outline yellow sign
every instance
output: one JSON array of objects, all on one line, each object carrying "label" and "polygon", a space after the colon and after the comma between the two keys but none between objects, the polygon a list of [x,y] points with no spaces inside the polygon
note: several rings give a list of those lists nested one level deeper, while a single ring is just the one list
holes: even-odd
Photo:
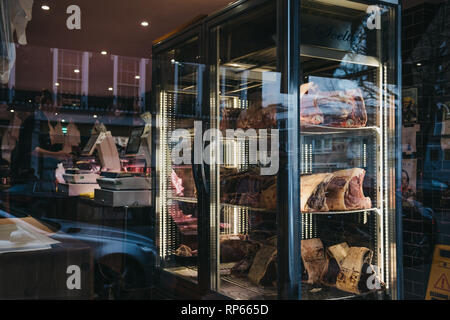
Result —
[{"label": "yellow sign", "polygon": [[432,266],[428,283],[428,287],[426,296],[426,300],[450,300],[450,246],[444,245],[437,245],[434,253]]}]

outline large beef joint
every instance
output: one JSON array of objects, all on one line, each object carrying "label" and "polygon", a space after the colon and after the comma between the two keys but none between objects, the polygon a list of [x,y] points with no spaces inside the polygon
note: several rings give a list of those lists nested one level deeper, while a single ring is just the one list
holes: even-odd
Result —
[{"label": "large beef joint", "polygon": [[[229,204],[256,207],[263,207],[267,205],[269,210],[274,209],[276,198],[276,188],[269,189],[274,185],[276,185],[276,179],[271,176],[262,176],[257,172],[250,169],[244,172],[238,172],[232,169],[221,170],[221,202]],[[262,193],[267,190],[269,192]]]},{"label": "large beef joint", "polygon": [[317,106],[315,98],[316,86],[312,82],[301,85],[300,90],[300,120],[302,124],[306,124],[317,125],[322,124],[324,119],[323,114],[319,107]]},{"label": "large beef joint", "polygon": [[332,176],[332,174],[326,173],[321,174],[307,175],[300,177],[301,185],[301,211],[304,212],[318,211],[316,212],[324,211],[328,211],[328,207],[326,201],[326,190],[328,183]]},{"label": "large beef joint", "polygon": [[364,196],[363,185],[366,170],[358,168],[343,170],[332,173],[324,173],[300,176],[301,185],[300,198],[301,212],[320,212],[337,211],[360,210],[368,209],[372,208],[372,203],[370,198]]},{"label": "large beef joint", "polygon": [[338,127],[357,128],[366,126],[368,118],[363,97],[361,91],[358,89],[330,92],[322,92],[317,96],[316,101],[318,108],[322,111],[324,119],[323,124],[327,126]]},{"label": "large beef joint", "polygon": [[325,254],[325,249],[321,240],[315,237],[314,239],[301,240],[301,253],[302,261],[304,268],[304,273],[301,279],[306,283],[311,284],[315,284],[320,283],[323,275],[327,270],[328,266],[328,262],[327,258]]},{"label": "large beef joint", "polygon": [[363,189],[362,187],[365,174],[365,169],[356,168],[352,169],[338,171],[333,174],[333,177],[330,181],[327,188],[327,205],[330,211],[360,210],[373,208],[372,207],[371,199],[364,196]]},{"label": "large beef joint", "polygon": [[363,274],[367,272],[367,268],[371,263],[373,255],[373,251],[367,248],[363,247],[351,247],[348,251],[346,256],[343,260],[341,264],[341,270],[337,276],[336,285],[337,288],[343,291],[352,293],[359,294],[368,290],[366,282],[361,283],[362,278]]}]

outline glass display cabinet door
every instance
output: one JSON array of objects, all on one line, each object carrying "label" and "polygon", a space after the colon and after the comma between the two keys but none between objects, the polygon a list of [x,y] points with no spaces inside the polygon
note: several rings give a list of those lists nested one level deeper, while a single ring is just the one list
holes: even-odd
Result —
[{"label": "glass display cabinet door", "polygon": [[194,135],[194,125],[199,116],[199,106],[201,106],[201,78],[203,67],[198,63],[200,47],[198,37],[193,37],[156,55],[154,59],[154,80],[156,84],[155,92],[158,106],[157,123],[159,135],[157,158],[157,173],[158,177],[157,196],[157,237],[161,267],[165,270],[193,282],[198,283],[198,221],[199,213],[197,201],[197,188],[194,180],[193,169],[191,161],[191,142]]},{"label": "glass display cabinet door", "polygon": [[303,0],[300,9],[300,65],[301,75],[300,98],[300,190],[302,286],[301,294],[303,299],[337,299],[354,297],[372,299],[396,298],[396,217],[395,192],[399,187],[397,181],[399,160],[396,156],[396,143],[398,103],[397,34],[396,7],[384,4],[370,5],[361,2],[341,0]]},{"label": "glass display cabinet door", "polygon": [[261,6],[256,6],[230,18],[226,19],[219,25],[209,29],[210,46],[209,50],[210,66],[210,114],[211,128],[215,136],[212,140],[210,173],[211,209],[211,265],[214,290],[233,299],[277,299],[277,176],[279,167],[277,155],[278,132],[277,125],[277,113],[280,108],[280,75],[277,71],[277,21],[275,1],[270,1]]}]

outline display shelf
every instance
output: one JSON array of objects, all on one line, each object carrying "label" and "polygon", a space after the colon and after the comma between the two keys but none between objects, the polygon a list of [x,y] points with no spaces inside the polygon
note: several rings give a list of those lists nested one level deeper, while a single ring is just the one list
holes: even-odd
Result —
[{"label": "display shelf", "polygon": [[374,208],[370,209],[359,210],[341,211],[337,211],[317,212],[300,212],[303,214],[324,215],[341,215],[358,213],[373,212],[380,214],[380,210],[377,208]]},{"label": "display shelf", "polygon": [[234,277],[230,275],[230,269],[237,263],[233,262],[233,263],[220,263],[221,277],[221,291],[227,295],[237,300],[256,300],[254,299],[263,300],[271,300],[277,298],[277,292],[275,287],[266,287],[258,286],[252,283],[245,277]]},{"label": "display shelf", "polygon": [[301,135],[317,135],[349,133],[374,133],[381,137],[381,128],[376,126],[371,126],[356,128],[346,128],[332,127],[320,125],[302,125],[300,131]]},{"label": "display shelf", "polygon": [[197,268],[193,266],[191,267],[180,266],[178,267],[171,267],[164,269],[169,272],[184,278],[190,281],[195,282],[197,281],[198,273],[198,272]]},{"label": "display shelf", "polygon": [[[380,63],[379,58],[350,52],[312,45],[301,45],[300,50],[300,55],[304,57],[327,60],[332,61],[364,65],[374,67],[380,67]],[[222,64],[227,67],[232,67],[237,69],[241,69],[241,71],[250,70],[262,72],[266,71],[270,71],[274,69],[269,62],[272,61],[276,61],[276,56],[277,52],[275,47],[265,49],[256,51],[239,57]]]},{"label": "display shelf", "polygon": [[379,59],[375,57],[358,54],[346,51],[337,50],[328,48],[311,45],[302,45],[300,48],[300,55],[306,57],[321,59],[327,60],[336,61],[340,63],[348,63],[357,64],[374,67],[380,67],[380,63]]},{"label": "display shelf", "polygon": [[[197,29],[178,36],[164,46],[155,48],[154,55],[166,63],[158,65],[155,94],[159,99],[160,130],[165,134],[159,142],[160,154],[160,183],[161,203],[159,236],[163,266],[169,256],[167,268],[180,267],[174,274],[196,280],[200,286],[236,300],[291,298],[285,292],[292,292],[304,299],[375,299],[395,293],[396,269],[392,262],[395,257],[395,196],[396,166],[394,148],[396,115],[400,110],[388,91],[397,92],[395,73],[397,60],[394,55],[395,39],[395,11],[386,7],[380,12],[387,27],[371,31],[367,26],[369,3],[355,0],[303,0],[295,11],[272,2],[230,7],[225,16],[220,13]],[[292,283],[289,273],[301,271],[301,240],[320,238],[324,247],[345,242],[351,246],[364,247],[372,250],[371,264],[378,267],[380,282],[390,284],[384,291],[353,294],[326,286],[301,284],[301,292],[296,292],[300,283]],[[176,196],[170,178],[170,155],[175,143],[170,143],[170,129],[189,129],[193,140],[194,121],[201,117],[193,112],[200,108],[210,128],[221,132],[219,151],[211,157],[218,158],[195,183],[208,182],[204,197],[199,198]],[[364,180],[359,183],[362,193],[371,199],[371,209],[321,212],[300,212],[302,185],[302,174],[325,173],[353,168],[365,170]],[[246,275],[238,277],[230,271],[237,262],[225,264],[219,258],[228,251],[248,249],[247,244],[222,245],[221,233],[241,234],[254,241],[262,241],[273,235],[278,235],[277,268],[276,278],[269,281],[270,287],[255,286]],[[338,92],[343,101],[313,101],[327,119],[343,117],[353,108],[357,119],[363,110],[359,103],[362,98],[366,109],[366,127],[345,128],[322,125],[303,125],[300,120],[301,97],[300,86],[313,82],[326,98],[333,92]],[[258,178],[260,163],[253,162],[254,150],[251,144],[260,138],[261,129],[266,129],[272,146],[273,139],[279,140],[280,172],[276,177],[276,198],[271,189],[264,196],[270,196],[279,205],[269,211],[257,192],[273,187],[273,182],[265,177]],[[170,257],[180,242],[179,228],[170,218],[170,205],[178,206],[174,212],[195,210],[188,203],[198,204],[198,234],[188,238],[203,246],[200,260]],[[290,34],[278,22],[290,16],[289,10],[295,13],[294,28],[299,31],[298,35]],[[262,128],[254,130],[242,129],[248,135],[227,137],[226,129],[236,130],[252,117],[249,126]],[[346,91],[359,88],[356,108],[351,99],[355,94]],[[276,116],[278,131],[268,127],[273,123],[268,116]],[[276,105],[269,113],[261,114],[258,108]],[[185,43],[193,38],[200,40],[195,45],[184,48]],[[288,99],[283,94],[297,91],[297,99]],[[296,216],[288,220],[294,207]],[[192,187],[191,179],[181,177]],[[330,200],[341,195],[329,194]],[[170,64],[172,58],[182,63]],[[283,288],[277,288],[276,283],[283,283]],[[290,251],[290,247],[298,249],[298,253]]]},{"label": "display shelf", "polygon": [[224,207],[229,207],[233,208],[246,209],[251,211],[262,212],[271,212],[275,213],[278,211],[274,210],[269,210],[265,208],[260,208],[243,205],[230,204],[224,203],[219,204]]},{"label": "display shelf", "polygon": [[333,287],[313,285],[302,283],[302,299],[319,300],[348,300],[357,299],[355,300],[371,299],[373,295],[380,294],[384,292],[384,290],[376,290],[363,293],[359,294],[355,294],[347,292],[345,292]]},{"label": "display shelf", "polygon": [[182,202],[191,203],[197,203],[197,198],[185,197],[177,197],[172,196],[167,198],[170,200]]}]

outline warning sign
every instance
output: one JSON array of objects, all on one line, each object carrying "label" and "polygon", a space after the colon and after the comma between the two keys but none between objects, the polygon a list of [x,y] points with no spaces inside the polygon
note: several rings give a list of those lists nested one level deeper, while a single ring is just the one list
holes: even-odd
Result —
[{"label": "warning sign", "polygon": [[426,300],[450,300],[450,285],[449,281],[450,277],[450,246],[442,245],[437,245],[434,252],[432,266],[428,283],[428,287],[427,291]]},{"label": "warning sign", "polygon": [[447,278],[445,274],[446,273],[443,273],[438,280],[434,286],[435,289],[442,290],[450,292],[450,286]]}]

